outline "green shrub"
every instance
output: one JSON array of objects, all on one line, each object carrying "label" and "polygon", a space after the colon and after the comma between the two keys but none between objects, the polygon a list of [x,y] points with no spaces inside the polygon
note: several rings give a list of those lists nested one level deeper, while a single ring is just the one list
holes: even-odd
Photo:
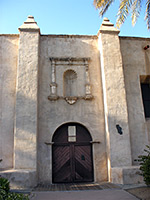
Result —
[{"label": "green shrub", "polygon": [[139,158],[135,161],[138,161],[140,165],[141,174],[139,175],[142,175],[144,179],[144,183],[145,181],[146,185],[150,185],[150,146],[146,145],[147,149],[144,149],[144,151],[145,151],[147,155],[141,155],[137,157]]},{"label": "green shrub", "polygon": [[6,193],[3,189],[3,192],[1,189],[0,194],[0,200],[29,200],[28,196],[22,194],[14,193],[10,193],[12,192]]},{"label": "green shrub", "polygon": [[9,181],[5,178],[0,177],[0,200],[29,200],[28,196],[21,194],[17,193],[13,193],[9,191],[10,189],[9,185]]},{"label": "green shrub", "polygon": [[7,192],[5,190],[1,189],[0,190],[0,200],[6,200],[7,196]]},{"label": "green shrub", "polygon": [[9,182],[6,178],[0,177],[0,190],[3,190],[7,192],[5,193],[8,193],[10,188],[9,186]]},{"label": "green shrub", "polygon": [[8,194],[5,200],[29,200],[28,196],[22,195],[24,194],[12,193],[8,193]]}]

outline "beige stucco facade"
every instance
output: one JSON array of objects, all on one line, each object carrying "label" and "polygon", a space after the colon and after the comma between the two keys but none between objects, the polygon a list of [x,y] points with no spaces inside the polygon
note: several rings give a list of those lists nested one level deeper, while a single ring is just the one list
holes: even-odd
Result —
[{"label": "beige stucco facade", "polygon": [[[142,177],[137,174],[139,168],[134,160],[141,154],[142,154],[146,144],[150,144],[150,122],[148,118],[145,118],[140,83],[150,79],[150,48],[144,49],[150,42],[149,38],[118,37],[119,31],[110,23],[108,19],[104,19],[98,34],[93,36],[81,35],[41,35],[40,30],[32,16],[30,16],[19,29],[19,35],[0,35],[0,147],[0,158],[2,161],[0,164],[0,175],[7,176],[14,187],[32,187],[40,183],[52,183],[52,171],[53,160],[52,155],[53,137],[57,129],[61,126],[70,122],[79,124],[88,130],[92,138],[92,153],[94,182],[99,182],[110,181],[114,183],[124,184],[141,183]],[[121,128],[122,132],[119,135],[117,127]],[[73,79],[67,79],[70,75]]]}]

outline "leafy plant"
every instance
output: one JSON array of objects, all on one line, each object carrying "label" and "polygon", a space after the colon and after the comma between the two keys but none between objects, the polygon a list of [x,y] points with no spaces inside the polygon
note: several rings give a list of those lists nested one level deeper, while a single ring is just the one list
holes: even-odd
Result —
[{"label": "leafy plant", "polygon": [[28,196],[22,195],[24,194],[12,193],[8,193],[8,194],[5,200],[29,200]]},{"label": "leafy plant", "polygon": [[6,178],[0,177],[0,190],[3,190],[7,192],[5,193],[8,193],[10,188],[9,186],[9,182]]},{"label": "leafy plant", "polygon": [[139,155],[137,160],[135,161],[138,161],[140,165],[141,174],[139,175],[142,175],[144,179],[144,183],[145,181],[146,185],[150,185],[150,146],[146,145],[147,149],[144,149],[144,151],[148,154],[146,155]]},{"label": "leafy plant", "polygon": [[7,194],[5,190],[1,189],[0,190],[0,200],[5,200],[7,198]]},{"label": "leafy plant", "polygon": [[[120,27],[122,25],[129,15],[131,13],[132,23],[134,26],[136,22],[138,17],[140,16],[142,6],[144,7],[145,11],[145,19],[147,23],[147,28],[150,29],[150,0],[143,1],[139,0],[120,0],[119,9],[118,8],[117,19],[117,27]],[[111,5],[113,4],[115,0],[92,0],[95,2],[93,2],[96,8],[99,9],[100,16],[103,16],[106,12],[110,6]]]},{"label": "leafy plant", "polygon": [[26,195],[21,194],[17,193],[10,192],[9,182],[6,178],[0,177],[0,200],[29,200],[28,196]]}]

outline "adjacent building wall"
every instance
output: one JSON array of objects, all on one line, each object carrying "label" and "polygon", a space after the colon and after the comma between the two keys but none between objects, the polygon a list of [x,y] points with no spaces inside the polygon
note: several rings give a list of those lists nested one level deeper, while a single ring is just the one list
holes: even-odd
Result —
[{"label": "adjacent building wall", "polygon": [[3,160],[0,165],[0,168],[12,168],[13,166],[13,159],[14,127],[14,120],[15,112],[14,114],[15,106],[15,102],[16,80],[17,61],[18,57],[18,43],[19,35],[0,35],[0,159],[4,159]]},{"label": "adjacent building wall", "polygon": [[131,143],[132,157],[132,161],[134,165],[138,164],[133,160],[137,159],[138,155],[143,153],[143,149],[144,149],[146,144],[150,143],[148,140],[149,135],[150,137],[149,120],[145,118],[144,111],[141,93],[140,78],[141,75],[150,75],[150,49],[144,50],[144,47],[148,45],[150,43],[150,39],[142,38],[138,38],[120,37],[120,43],[123,62],[124,73],[125,81],[125,86],[127,94],[128,116],[129,114],[129,124]]}]

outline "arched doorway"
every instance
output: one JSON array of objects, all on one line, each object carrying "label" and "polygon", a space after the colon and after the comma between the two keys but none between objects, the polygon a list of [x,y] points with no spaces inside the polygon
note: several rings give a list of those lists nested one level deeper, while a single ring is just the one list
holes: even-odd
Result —
[{"label": "arched doorway", "polygon": [[92,148],[92,143],[91,145],[92,138],[89,132],[85,127],[80,124],[76,123],[68,123],[59,127],[55,132],[52,141],[54,143],[52,147],[52,177],[53,183],[62,183],[83,182],[92,182],[93,180],[93,169]]}]

